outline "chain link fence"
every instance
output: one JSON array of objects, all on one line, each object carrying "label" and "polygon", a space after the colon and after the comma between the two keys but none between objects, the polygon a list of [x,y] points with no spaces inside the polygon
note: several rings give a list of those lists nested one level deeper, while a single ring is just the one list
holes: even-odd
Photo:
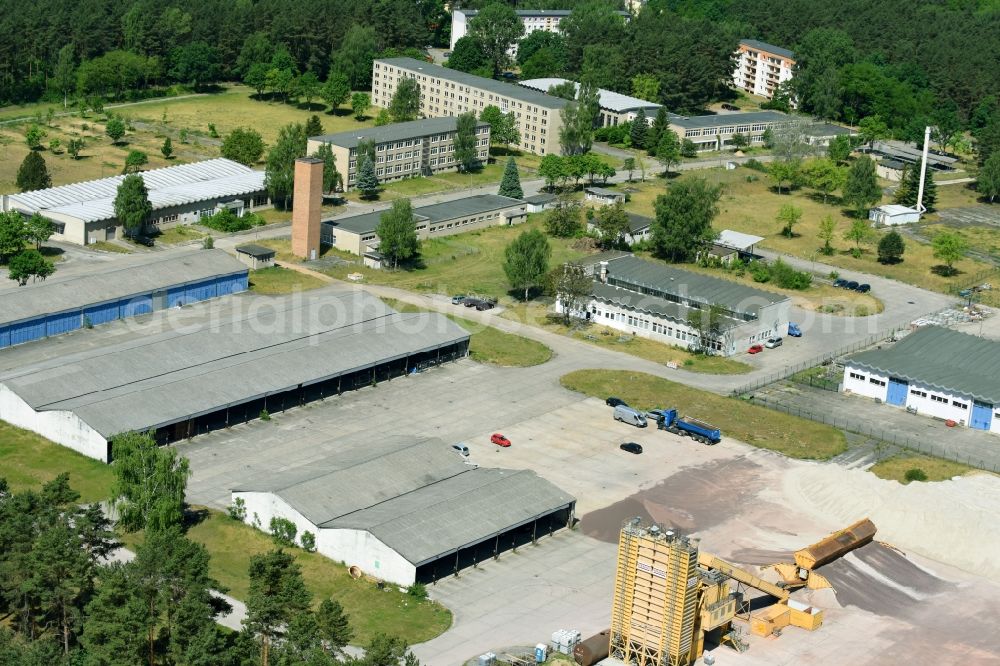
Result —
[{"label": "chain link fence", "polygon": [[962,455],[941,445],[914,439],[896,431],[886,430],[867,422],[832,415],[825,412],[805,409],[797,406],[785,404],[772,398],[760,396],[752,396],[747,399],[752,403],[799,417],[822,423],[878,441],[885,442],[904,449],[948,460],[995,473],[1000,473],[1000,463],[969,455]]}]

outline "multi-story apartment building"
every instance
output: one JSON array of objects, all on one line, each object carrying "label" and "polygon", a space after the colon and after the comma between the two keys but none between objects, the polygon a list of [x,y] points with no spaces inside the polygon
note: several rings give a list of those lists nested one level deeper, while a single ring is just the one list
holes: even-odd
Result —
[{"label": "multi-story apartment building", "polygon": [[[528,36],[531,32],[539,30],[558,33],[561,20],[570,15],[571,10],[515,10],[524,25],[524,35]],[[455,9],[452,14],[452,21],[450,41],[450,48],[453,50],[458,40],[467,34],[470,20],[478,14],[478,10],[462,9]],[[630,17],[630,13],[623,11],[617,12],[627,21]],[[517,44],[512,47],[511,54],[516,54]]]},{"label": "multi-story apartment building", "polygon": [[372,96],[374,105],[387,109],[401,77],[415,78],[421,89],[420,113],[426,118],[443,118],[469,111],[475,112],[478,117],[486,106],[495,105],[504,113],[513,113],[520,133],[521,141],[519,148],[540,155],[560,152],[559,133],[561,126],[560,112],[567,104],[566,100],[512,84],[489,79],[409,58],[375,59],[373,65]]},{"label": "multi-story apartment building", "polygon": [[772,99],[777,85],[792,78],[795,61],[793,52],[789,50],[762,42],[748,39],[741,41],[735,55],[737,62],[733,77],[734,86],[752,94]]},{"label": "multi-story apartment building", "polygon": [[[321,144],[330,144],[338,168],[343,174],[345,191],[354,188],[358,166],[357,159],[357,148],[362,141],[369,140],[374,144],[376,175],[382,183],[409,177],[431,175],[435,173],[457,169],[458,163],[455,158],[454,144],[457,128],[457,117],[444,117],[420,120],[308,138],[307,154],[313,155]],[[487,160],[490,141],[490,124],[479,121],[476,128],[478,158],[483,161]]]}]

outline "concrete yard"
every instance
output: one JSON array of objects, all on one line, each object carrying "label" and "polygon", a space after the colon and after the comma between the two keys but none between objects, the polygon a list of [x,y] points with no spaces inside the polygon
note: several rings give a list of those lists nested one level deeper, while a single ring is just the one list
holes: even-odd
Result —
[{"label": "concrete yard", "polygon": [[[825,568],[838,590],[807,593],[827,614],[823,628],[813,633],[791,628],[772,641],[751,637],[751,651],[741,655],[723,647],[713,650],[719,664],[876,664],[889,658],[909,664],[952,663],[1000,664],[1000,639],[989,629],[1000,608],[1000,565],[992,561],[1000,542],[992,511],[1000,499],[1000,479],[985,474],[941,483],[904,486],[836,465],[798,462],[730,440],[710,448],[673,435],[614,422],[602,402],[562,390],[557,379],[571,364],[564,355],[533,369],[501,369],[463,361],[277,415],[269,422],[256,422],[201,437],[177,447],[192,462],[189,501],[222,507],[229,501],[226,489],[257,472],[311,463],[336,452],[338,440],[412,434],[468,443],[473,463],[531,469],[578,497],[578,525],[430,586],[430,595],[454,611],[455,623],[445,634],[413,649],[424,665],[451,666],[486,651],[543,641],[557,628],[576,628],[586,635],[608,627],[616,552],[615,535],[623,520],[639,515],[701,537],[702,548],[749,567],[770,562],[868,514],[880,529],[878,537],[900,551],[878,547],[865,548]],[[493,431],[503,431],[514,445],[500,450],[487,441]],[[638,457],[618,450],[619,442],[640,442],[646,451]]]}]

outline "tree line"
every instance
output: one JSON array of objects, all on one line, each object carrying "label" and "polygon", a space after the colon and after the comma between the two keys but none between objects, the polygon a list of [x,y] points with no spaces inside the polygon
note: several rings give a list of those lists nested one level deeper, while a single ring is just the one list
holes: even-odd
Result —
[{"label": "tree line", "polygon": [[[99,504],[81,504],[66,472],[36,490],[13,491],[0,477],[0,619],[0,663],[33,666],[73,665],[96,666],[174,665],[181,666],[290,666],[304,663],[313,666],[415,666],[419,664],[402,640],[388,635],[375,635],[362,658],[347,657],[342,650],[354,636],[350,619],[336,599],[323,599],[318,605],[305,584],[295,557],[282,546],[249,558],[249,586],[242,632],[232,632],[216,624],[215,618],[232,608],[218,593],[226,590],[211,576],[209,551],[186,535],[191,518],[184,500],[189,464],[171,449],[159,448],[149,435],[131,433],[114,438],[112,445],[115,457],[111,505],[118,519],[113,524]],[[141,534],[133,559],[120,557],[120,535]]]}]

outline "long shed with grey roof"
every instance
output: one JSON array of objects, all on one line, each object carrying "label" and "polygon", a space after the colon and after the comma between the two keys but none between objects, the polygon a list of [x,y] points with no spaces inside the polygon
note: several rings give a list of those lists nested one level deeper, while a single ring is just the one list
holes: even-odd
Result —
[{"label": "long shed with grey roof", "polygon": [[345,446],[344,452],[330,460],[243,483],[233,491],[233,499],[243,499],[248,515],[267,525],[275,516],[295,522],[299,534],[308,531],[315,535],[317,551],[331,558],[356,567],[373,576],[401,585],[429,582],[563,527],[572,521],[575,499],[531,471],[482,468],[468,464],[449,445],[435,438],[391,446]]},{"label": "long shed with grey roof", "polygon": [[[157,228],[164,225],[197,221],[200,217],[225,208],[238,214],[270,204],[264,188],[264,173],[223,157],[203,161],[160,168],[139,173],[146,187],[152,211],[146,227]],[[37,213],[53,222],[55,230],[53,239],[83,244],[112,239],[123,233],[114,211],[114,201],[119,187],[126,176],[121,175],[2,196],[3,211],[17,211],[27,216]]]},{"label": "long shed with grey roof", "polygon": [[0,376],[0,418],[105,462],[110,459],[109,440],[115,435],[129,431],[153,431],[159,443],[167,443],[256,418],[262,411],[275,412],[408,373],[412,370],[465,356],[470,334],[446,318],[434,313],[398,313],[367,294],[324,295],[290,301],[279,311],[262,302],[220,324],[206,312],[204,320],[119,343],[12,371]]},{"label": "long shed with grey roof", "polygon": [[7,347],[102,324],[159,310],[244,291],[248,286],[248,268],[223,250],[197,250],[189,252],[121,260],[108,269],[103,264],[100,271],[80,276],[46,281],[0,292],[0,349]]},{"label": "long shed with grey roof", "polygon": [[[787,334],[790,300],[785,296],[739,284],[733,281],[681,269],[659,262],[644,260],[627,253],[613,253],[583,260],[584,268],[593,272],[594,282],[589,301],[580,309],[571,309],[571,314],[605,326],[672,345],[724,355],[732,355],[744,351],[751,345]],[[564,307],[560,299],[556,308],[561,311]]]},{"label": "long shed with grey roof", "polygon": [[954,422],[968,427],[1000,434],[1000,342],[937,326],[926,326],[913,331],[894,344],[882,344],[877,348],[854,354],[844,361],[843,391],[875,399],[885,404],[905,408],[912,412]]}]

